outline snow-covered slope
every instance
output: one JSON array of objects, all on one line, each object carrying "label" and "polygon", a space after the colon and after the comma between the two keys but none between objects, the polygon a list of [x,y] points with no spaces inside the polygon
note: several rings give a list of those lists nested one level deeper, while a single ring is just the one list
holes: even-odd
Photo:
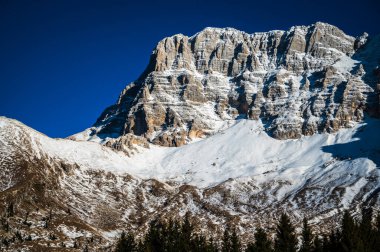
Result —
[{"label": "snow-covered slope", "polygon": [[[209,187],[220,183],[229,179],[250,177],[259,183],[273,179],[288,180],[294,184],[302,184],[305,180],[312,178],[342,165],[346,161],[338,161],[339,158],[348,159],[362,154],[363,159],[359,162],[357,169],[361,171],[361,175],[368,173],[376,168],[376,164],[372,161],[365,158],[372,152],[374,157],[379,150],[379,146],[368,145],[367,140],[371,139],[371,143],[380,143],[380,138],[376,132],[379,125],[376,121],[361,135],[365,140],[354,137],[359,129],[366,127],[366,123],[358,124],[350,129],[345,129],[333,134],[318,134],[311,136],[305,136],[297,140],[277,140],[267,135],[261,122],[249,120],[239,120],[235,125],[206,139],[177,148],[172,148],[156,146],[152,146],[148,149],[144,150],[128,159],[127,172],[144,178],[156,178],[163,181],[175,181],[179,183],[186,183],[200,187]],[[341,154],[336,146],[345,145],[351,145],[353,149],[347,149]],[[326,166],[329,162],[332,165]]]},{"label": "snow-covered slope", "polygon": [[[241,119],[237,121],[233,126],[210,137],[178,148],[174,148],[151,145],[147,148],[137,147],[136,154],[129,157],[122,152],[113,150],[93,142],[62,139],[52,139],[28,128],[27,135],[31,140],[33,154],[40,158],[47,155],[52,158],[61,159],[66,162],[76,164],[83,168],[106,171],[118,174],[129,174],[138,178],[147,179],[154,178],[160,180],[192,185],[202,188],[212,187],[229,179],[244,178],[248,177],[259,183],[275,179],[280,180],[287,180],[293,184],[302,185],[305,180],[312,179],[321,174],[346,164],[349,159],[360,158],[356,165],[361,177],[376,168],[375,162],[379,162],[380,144],[380,137],[377,131],[380,125],[378,120],[368,118],[368,122],[359,123],[352,128],[342,130],[333,134],[322,133],[311,136],[304,136],[299,139],[283,140],[274,139],[265,132],[263,124],[259,121]],[[18,122],[2,117],[0,121],[0,133],[2,144],[1,149],[2,153],[11,152],[6,141],[21,141],[25,126]],[[6,137],[7,132],[11,138]]]}]

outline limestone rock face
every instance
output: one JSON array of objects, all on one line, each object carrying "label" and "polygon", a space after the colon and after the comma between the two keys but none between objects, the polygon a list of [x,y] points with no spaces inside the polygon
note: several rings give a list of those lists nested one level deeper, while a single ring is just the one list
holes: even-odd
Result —
[{"label": "limestone rock face", "polygon": [[133,155],[135,151],[136,152],[138,151],[136,147],[136,146],[140,146],[145,148],[149,148],[149,144],[147,140],[145,138],[133,135],[134,134],[127,134],[117,138],[110,139],[104,143],[105,146],[110,147],[118,151],[122,151],[123,152],[128,156]]},{"label": "limestone rock face", "polygon": [[[212,134],[227,127],[237,118],[260,119],[265,122],[267,132],[277,139],[298,138],[303,135],[310,135],[320,132],[333,132],[342,127],[350,127],[352,122],[362,120],[365,110],[373,104],[368,97],[375,96],[376,85],[373,70],[374,66],[362,59],[369,57],[368,43],[378,44],[379,39],[371,39],[365,34],[358,38],[349,36],[335,26],[319,22],[309,26],[296,26],[287,31],[273,31],[250,34],[230,28],[208,28],[190,37],[181,34],[166,38],[159,42],[153,52],[148,66],[139,79],[127,86],[122,92],[116,104],[106,109],[95,124],[95,134],[102,137],[132,134],[146,138],[151,143],[166,146],[180,146],[194,139]],[[378,54],[370,56],[376,58]]]}]

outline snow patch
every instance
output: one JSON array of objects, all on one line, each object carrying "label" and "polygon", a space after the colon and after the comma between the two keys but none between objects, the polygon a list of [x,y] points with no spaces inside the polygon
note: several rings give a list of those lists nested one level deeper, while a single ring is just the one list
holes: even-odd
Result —
[{"label": "snow patch", "polygon": [[343,54],[342,53],[342,57],[336,62],[333,65],[339,72],[344,73],[350,73],[356,65],[357,63],[358,65],[359,61],[353,59]]}]

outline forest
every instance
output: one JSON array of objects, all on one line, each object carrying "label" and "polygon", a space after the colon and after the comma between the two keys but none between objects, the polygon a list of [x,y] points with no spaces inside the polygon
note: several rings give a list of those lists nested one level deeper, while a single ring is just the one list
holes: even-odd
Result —
[{"label": "forest", "polygon": [[219,239],[215,239],[196,232],[194,227],[189,218],[189,214],[186,214],[183,221],[172,220],[164,221],[155,221],[151,222],[148,230],[141,239],[137,239],[132,232],[122,232],[115,246],[115,252],[176,252],[180,251],[191,252],[238,252],[242,251],[251,252],[341,252],[376,252],[380,251],[380,214],[374,215],[372,209],[364,209],[358,219],[352,217],[348,211],[342,213],[340,224],[328,233],[318,233],[313,231],[305,217],[302,222],[302,230],[300,234],[296,234],[296,228],[293,224],[289,216],[285,213],[281,215],[276,226],[275,234],[269,234],[264,228],[257,228],[255,233],[252,236],[252,240],[244,245],[241,241],[235,227],[225,227],[223,236]]}]

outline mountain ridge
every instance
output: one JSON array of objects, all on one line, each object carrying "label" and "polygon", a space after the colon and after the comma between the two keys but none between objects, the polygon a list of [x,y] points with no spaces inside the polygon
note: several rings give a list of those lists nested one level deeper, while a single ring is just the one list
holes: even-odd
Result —
[{"label": "mountain ridge", "polygon": [[[363,112],[377,102],[367,102],[377,87],[371,69],[365,64],[361,66],[355,56],[368,39],[367,33],[355,39],[334,26],[318,22],[309,26],[294,26],[288,31],[278,31],[248,34],[231,28],[207,28],[190,37],[183,35],[174,35],[160,41],[153,52],[147,68],[137,81],[128,85],[121,93],[116,104],[105,110],[96,122],[88,139],[99,137],[104,140],[108,135],[112,138],[131,133],[145,138],[152,143],[165,146],[180,146],[189,142],[193,139],[210,135],[225,127],[225,121],[238,118],[265,119],[268,123],[267,131],[278,139],[298,138],[302,135],[311,135],[317,132],[333,132],[363,118]],[[360,76],[364,76],[370,81],[363,82]],[[350,104],[356,104],[351,109]]]}]

